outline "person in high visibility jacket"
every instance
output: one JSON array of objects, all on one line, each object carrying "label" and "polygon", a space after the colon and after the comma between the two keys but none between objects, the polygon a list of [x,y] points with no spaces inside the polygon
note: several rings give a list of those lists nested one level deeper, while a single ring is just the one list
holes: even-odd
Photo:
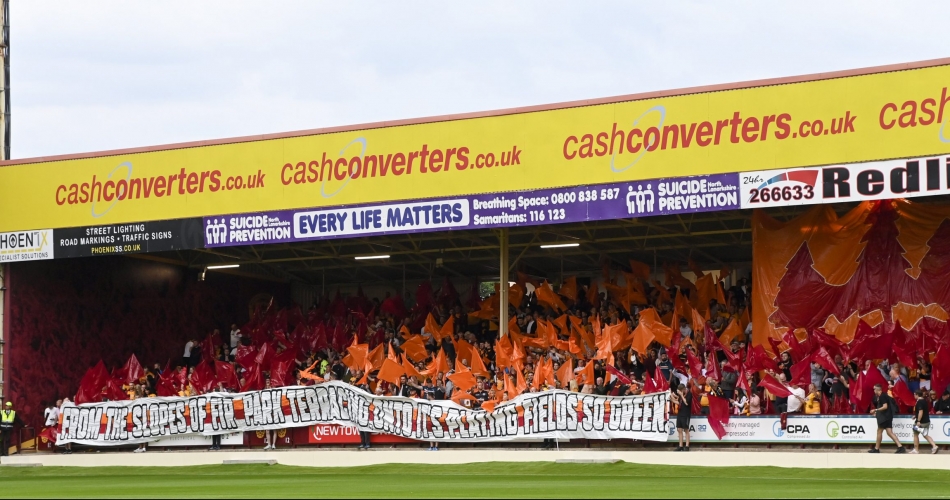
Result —
[{"label": "person in high visibility jacket", "polygon": [[0,456],[7,456],[9,447],[11,443],[11,439],[14,426],[20,422],[11,402],[6,402],[2,411],[0,409],[0,438]]}]

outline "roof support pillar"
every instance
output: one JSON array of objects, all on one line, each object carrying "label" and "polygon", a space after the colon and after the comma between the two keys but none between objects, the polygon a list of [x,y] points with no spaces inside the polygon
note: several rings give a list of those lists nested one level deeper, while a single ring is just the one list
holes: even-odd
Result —
[{"label": "roof support pillar", "polygon": [[500,273],[499,282],[499,328],[498,333],[500,339],[507,334],[508,319],[509,289],[509,253],[508,228],[503,228],[498,231],[499,245],[499,267]]}]

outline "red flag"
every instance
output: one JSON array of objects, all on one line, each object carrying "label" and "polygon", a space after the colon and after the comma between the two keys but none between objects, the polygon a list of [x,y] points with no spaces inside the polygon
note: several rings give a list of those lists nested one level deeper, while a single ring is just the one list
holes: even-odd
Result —
[{"label": "red flag", "polygon": [[658,388],[650,374],[649,371],[644,371],[643,375],[644,383],[643,394],[649,394],[659,392]]},{"label": "red flag", "polygon": [[203,394],[213,391],[216,381],[216,374],[211,360],[202,360],[193,370],[189,381],[194,389],[199,394]]},{"label": "red flag", "polygon": [[145,376],[145,372],[134,353],[132,354],[123,367],[116,372],[115,376],[122,384],[131,385],[138,382],[141,378]]},{"label": "red flag", "polygon": [[621,372],[613,366],[608,365],[605,370],[617,378],[622,384],[629,385],[632,381]]},{"label": "red flag", "polygon": [[241,388],[241,392],[258,391],[263,390],[265,384],[260,365],[254,364],[249,367],[245,368],[244,379],[244,383]]},{"label": "red flag", "polygon": [[908,407],[913,408],[916,403],[916,399],[904,382],[903,380],[898,380],[891,391],[893,395],[898,402]]},{"label": "red flag", "polygon": [[942,394],[950,384],[950,347],[944,345],[938,349],[932,363],[932,382],[933,384],[932,389],[936,391],[938,395]]},{"label": "red flag", "polygon": [[655,385],[658,392],[662,392],[670,390],[669,381],[664,378],[661,371],[659,367],[656,367],[654,375]]},{"label": "red flag", "polygon": [[[691,349],[686,349],[687,363],[688,361],[690,375],[694,378],[699,379],[702,375],[703,362],[693,353]],[[714,354],[710,363],[710,364],[715,365],[716,363]],[[718,366],[714,368],[718,373]],[[711,375],[707,371],[707,377]],[[718,379],[719,377],[713,377]]]},{"label": "red flag", "polygon": [[81,404],[101,401],[101,396],[102,390],[109,380],[110,376],[103,362],[100,360],[94,367],[89,369],[84,375],[80,381],[78,390],[74,398],[76,405]]},{"label": "red flag", "polygon": [[786,386],[781,383],[769,374],[764,374],[759,385],[767,389],[772,394],[778,397],[788,397],[793,395]]},{"label": "red flag", "polygon": [[223,383],[225,387],[235,390],[239,389],[240,385],[238,378],[234,369],[233,365],[227,362],[219,361],[215,361],[216,382]]},{"label": "red flag", "polygon": [[728,400],[712,395],[708,395],[709,409],[709,414],[708,423],[720,441],[727,433],[725,426],[729,421],[729,404]]}]

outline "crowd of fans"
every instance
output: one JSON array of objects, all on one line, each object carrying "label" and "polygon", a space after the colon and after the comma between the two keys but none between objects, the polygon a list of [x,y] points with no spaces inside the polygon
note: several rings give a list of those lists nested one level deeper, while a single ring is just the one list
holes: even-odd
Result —
[{"label": "crowd of fans", "polygon": [[695,283],[683,278],[677,268],[668,268],[665,285],[651,279],[631,262],[632,272],[615,277],[606,269],[602,284],[584,287],[569,277],[557,288],[522,274],[509,287],[507,333],[499,338],[499,293],[480,298],[478,284],[463,298],[446,278],[439,290],[424,282],[415,293],[369,300],[361,291],[350,297],[324,298],[306,312],[295,306],[281,309],[272,303],[258,309],[248,323],[186,342],[180,361],[141,367],[133,356],[125,366],[110,373],[101,363],[88,371],[75,398],[76,403],[177,395],[186,396],[215,391],[240,391],[341,380],[378,395],[395,395],[435,400],[450,399],[466,407],[491,409],[495,404],[523,393],[557,388],[601,395],[634,395],[670,389],[693,415],[842,414],[869,412],[874,384],[880,384],[891,394],[904,414],[918,404],[912,394],[920,389],[932,414],[950,414],[950,393],[930,391],[932,369],[928,357],[875,359],[862,346],[871,343],[873,331],[860,329],[850,346],[820,332],[802,339],[791,333],[767,347],[751,345],[750,296],[752,291],[747,278],[725,287],[728,269],[715,278],[696,269]]}]

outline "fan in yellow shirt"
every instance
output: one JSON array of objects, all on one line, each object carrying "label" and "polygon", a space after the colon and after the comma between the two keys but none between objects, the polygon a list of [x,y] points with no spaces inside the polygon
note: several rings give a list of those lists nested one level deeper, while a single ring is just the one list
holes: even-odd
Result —
[{"label": "fan in yellow shirt", "polygon": [[812,415],[819,414],[821,413],[820,404],[821,406],[821,394],[817,390],[814,384],[809,384],[809,388],[807,396],[805,398],[804,409],[804,413]]}]

